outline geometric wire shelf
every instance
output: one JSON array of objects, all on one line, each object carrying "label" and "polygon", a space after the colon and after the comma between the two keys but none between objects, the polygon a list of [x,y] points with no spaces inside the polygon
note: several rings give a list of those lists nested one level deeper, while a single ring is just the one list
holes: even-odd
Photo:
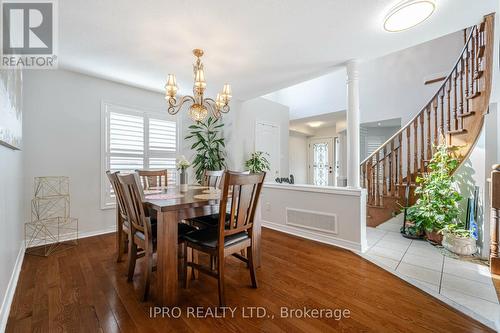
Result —
[{"label": "geometric wire shelf", "polygon": [[69,177],[35,177],[34,188],[34,195],[31,206],[31,221],[25,223],[25,233],[26,253],[41,256],[47,256],[57,251],[63,250],[77,245],[78,239],[78,219],[70,217]]}]

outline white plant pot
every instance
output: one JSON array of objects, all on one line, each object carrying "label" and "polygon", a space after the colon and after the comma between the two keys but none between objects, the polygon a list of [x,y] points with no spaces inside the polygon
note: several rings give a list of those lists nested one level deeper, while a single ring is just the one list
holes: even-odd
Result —
[{"label": "white plant pot", "polygon": [[449,233],[445,233],[443,237],[442,243],[443,247],[450,251],[459,255],[469,256],[477,252],[476,241],[475,239],[470,237],[466,238],[457,237],[454,235]]}]

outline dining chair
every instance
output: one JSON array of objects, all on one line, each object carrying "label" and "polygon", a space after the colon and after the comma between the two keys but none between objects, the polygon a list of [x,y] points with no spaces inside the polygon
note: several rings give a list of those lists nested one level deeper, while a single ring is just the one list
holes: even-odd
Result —
[{"label": "dining chair", "polygon": [[201,181],[202,186],[207,186],[217,188],[219,188],[224,172],[224,170],[205,170],[202,179],[202,183]]},{"label": "dining chair", "polygon": [[144,190],[148,190],[155,187],[168,187],[168,173],[167,169],[157,170],[141,170],[137,169],[139,170],[135,170],[139,176]]},{"label": "dining chair", "polygon": [[[219,219],[219,213],[215,213],[210,215],[202,216],[189,219],[185,220],[190,224],[195,225],[201,228],[212,227],[217,227]],[[205,171],[204,175],[208,173],[213,173],[211,172],[217,173],[221,172],[220,178],[218,181],[219,187],[223,180],[224,174],[224,170],[220,171]],[[246,175],[250,174],[250,171],[228,171],[228,173],[235,174]],[[208,184],[204,186],[209,186]]]},{"label": "dining chair", "polygon": [[[219,306],[225,306],[224,281],[224,269],[225,257],[232,255],[248,264],[252,286],[257,289],[257,283],[254,259],[253,232],[254,218],[257,205],[265,175],[265,173],[255,174],[237,174],[225,171],[223,178],[219,211],[224,212],[229,208],[230,213],[226,215],[219,215],[218,227],[193,231],[184,235],[187,247],[210,255],[216,258],[216,268],[199,264],[192,259],[193,250],[184,259],[184,269],[191,267],[196,270],[216,278],[218,282]],[[189,276],[184,273],[185,278],[184,282],[185,288],[189,287]],[[248,257],[246,258],[240,254],[243,249],[247,250]]]},{"label": "dining chair", "polygon": [[[125,210],[130,224],[130,238],[128,246],[128,280],[132,281],[135,269],[136,262],[139,257],[138,253],[141,248],[146,259],[146,269],[144,273],[143,295],[142,299],[145,301],[148,296],[150,288],[151,277],[153,269],[153,253],[156,252],[156,247],[157,223],[151,223],[151,218],[147,216],[138,183],[134,174],[127,175],[117,175],[123,193]],[[181,247],[185,247],[182,237],[187,233],[197,229],[184,223],[178,223],[178,234],[181,241]],[[181,250],[183,254],[195,258],[189,251]]]},{"label": "dining chair", "polygon": [[117,213],[116,211],[117,231],[117,263],[122,261],[123,254],[127,253],[128,247],[129,238],[130,226],[129,220],[125,208],[125,203],[122,188],[119,182],[118,177],[119,172],[115,172],[113,173],[108,170],[106,174],[110,182],[114,192],[116,199],[116,205]]}]

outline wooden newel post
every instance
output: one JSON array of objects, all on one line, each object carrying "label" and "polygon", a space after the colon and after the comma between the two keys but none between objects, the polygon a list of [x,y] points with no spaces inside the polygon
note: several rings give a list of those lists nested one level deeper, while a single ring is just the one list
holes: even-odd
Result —
[{"label": "wooden newel post", "polygon": [[498,164],[493,166],[491,177],[491,222],[490,229],[491,233],[490,242],[490,267],[491,273],[495,274],[500,275],[500,261],[499,244],[500,234],[499,236],[500,228],[500,164]]}]

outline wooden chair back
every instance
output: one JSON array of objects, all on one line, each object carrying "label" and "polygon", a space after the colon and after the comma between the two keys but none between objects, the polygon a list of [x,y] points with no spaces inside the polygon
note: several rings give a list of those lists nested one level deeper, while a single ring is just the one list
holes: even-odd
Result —
[{"label": "wooden chair back", "polygon": [[110,182],[116,197],[118,211],[117,213],[121,214],[122,219],[127,220],[127,217],[125,209],[125,201],[122,188],[118,179],[119,171],[113,173],[108,170],[106,174]]},{"label": "wooden chair back", "polygon": [[146,221],[147,218],[144,209],[143,202],[141,198],[141,192],[139,188],[134,174],[129,174],[127,175],[119,175],[117,176],[121,186],[123,194],[124,200],[125,211],[128,217],[130,223],[133,229],[137,229],[145,234],[147,240],[151,234],[150,225]]},{"label": "wooden chair back", "polygon": [[212,187],[219,188],[224,174],[224,170],[214,170],[216,171],[210,170],[205,170],[204,175],[203,173],[202,184],[204,186],[208,186]]},{"label": "wooden chair back", "polygon": [[[265,176],[265,172],[258,174],[248,174],[234,173],[226,171],[224,177],[222,188],[221,198],[219,212],[227,212],[228,197],[231,196],[231,200],[229,210],[230,218],[228,227],[225,223],[226,218],[225,214],[220,214],[219,227],[219,244],[224,244],[223,239],[226,236],[248,230],[252,228],[256,208],[262,187]],[[232,189],[231,193],[228,192]]]},{"label": "wooden chair back", "polygon": [[138,174],[144,189],[145,190],[156,187],[168,187],[168,173],[166,169],[162,170],[136,170],[137,174]]}]

